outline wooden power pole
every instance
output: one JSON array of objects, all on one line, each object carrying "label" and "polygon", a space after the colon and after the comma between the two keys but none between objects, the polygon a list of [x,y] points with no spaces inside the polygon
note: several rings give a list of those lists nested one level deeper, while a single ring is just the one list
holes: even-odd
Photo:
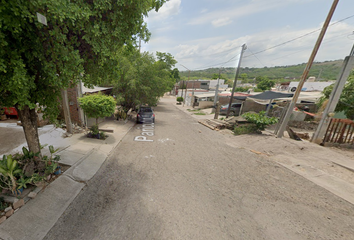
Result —
[{"label": "wooden power pole", "polygon": [[302,75],[299,83],[295,93],[291,102],[290,103],[282,122],[280,126],[277,135],[278,139],[279,138],[283,137],[283,134],[290,119],[290,117],[292,113],[299,96],[302,88],[306,80],[313,63],[316,55],[321,44],[334,12],[339,1],[340,0],[334,0],[334,1],[330,10],[328,14],[325,22],[323,26],[314,48],[307,64]]}]

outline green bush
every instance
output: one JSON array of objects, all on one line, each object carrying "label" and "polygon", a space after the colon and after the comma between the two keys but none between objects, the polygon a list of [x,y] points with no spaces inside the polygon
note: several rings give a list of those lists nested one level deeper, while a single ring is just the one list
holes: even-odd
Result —
[{"label": "green bush", "polygon": [[261,111],[260,113],[253,113],[249,112],[242,115],[248,122],[253,123],[255,124],[258,130],[263,130],[269,125],[270,125],[274,124],[278,122],[278,119],[274,117],[269,117],[265,116],[265,111]]},{"label": "green bush", "polygon": [[235,135],[239,135],[252,133],[256,133],[258,130],[255,124],[242,124],[244,125],[239,125],[234,127],[234,131],[233,131]]},{"label": "green bush", "polygon": [[255,87],[254,92],[263,92],[263,90],[258,88],[256,88]]},{"label": "green bush", "polygon": [[183,102],[184,98],[183,100],[183,97],[177,97],[176,101],[177,100],[179,102]]},{"label": "green bush", "polygon": [[248,91],[250,87],[236,87],[235,90],[235,92],[247,92]]}]

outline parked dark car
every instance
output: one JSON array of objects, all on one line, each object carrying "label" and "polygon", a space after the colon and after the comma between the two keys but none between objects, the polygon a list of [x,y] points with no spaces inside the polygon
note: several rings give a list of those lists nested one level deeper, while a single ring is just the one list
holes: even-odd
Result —
[{"label": "parked dark car", "polygon": [[137,123],[154,123],[155,121],[155,115],[152,108],[148,106],[140,106],[137,115]]},{"label": "parked dark car", "polygon": [[[229,115],[232,116],[237,116],[239,115],[242,104],[240,103],[232,103],[230,110],[230,111]],[[220,114],[222,115],[226,115],[227,113],[229,104],[221,106],[220,110]]]}]

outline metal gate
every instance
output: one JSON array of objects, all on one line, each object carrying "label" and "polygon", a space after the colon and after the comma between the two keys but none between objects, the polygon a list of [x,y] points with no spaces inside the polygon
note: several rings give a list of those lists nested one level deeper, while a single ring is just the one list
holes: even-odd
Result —
[{"label": "metal gate", "polygon": [[328,143],[349,144],[354,145],[354,135],[353,137],[354,129],[354,123],[352,120],[346,119],[331,119],[331,120],[326,132],[323,143]]}]

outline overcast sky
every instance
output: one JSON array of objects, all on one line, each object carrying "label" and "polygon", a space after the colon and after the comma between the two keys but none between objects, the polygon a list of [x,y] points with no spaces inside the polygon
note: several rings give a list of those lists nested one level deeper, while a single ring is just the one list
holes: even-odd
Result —
[{"label": "overcast sky", "polygon": [[[157,12],[151,12],[147,19],[148,27],[152,35],[150,41],[142,46],[142,51],[157,52],[167,52],[172,54],[178,62],[176,66],[182,71],[186,70],[181,64],[191,70],[204,69],[211,67],[235,67],[238,59],[242,44],[246,44],[248,48],[245,52],[241,67],[266,67],[292,65],[307,62],[332,4],[334,0],[170,0]],[[337,7],[328,30],[315,60],[321,61],[342,59],[349,54],[354,42],[354,0],[340,0]],[[259,54],[258,52],[271,48]]]}]

